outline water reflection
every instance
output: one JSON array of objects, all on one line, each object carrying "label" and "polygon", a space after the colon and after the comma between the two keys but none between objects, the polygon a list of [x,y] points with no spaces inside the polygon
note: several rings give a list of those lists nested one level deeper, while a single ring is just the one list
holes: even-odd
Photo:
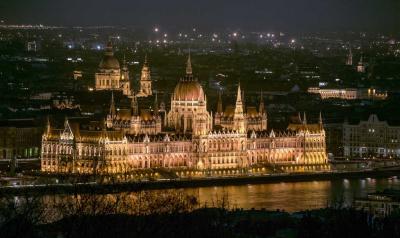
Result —
[{"label": "water reflection", "polygon": [[221,186],[201,188],[185,189],[186,192],[197,195],[201,203],[210,206],[216,204],[217,200],[224,197],[228,200],[231,207],[249,209],[253,208],[260,209],[264,208],[270,210],[274,210],[279,209],[291,212],[307,209],[312,209],[325,207],[328,205],[350,205],[355,197],[365,196],[369,193],[388,188],[396,189],[400,189],[400,181],[395,177],[390,178],[374,179],[369,178],[365,179],[346,179],[327,181],[318,181],[287,183],[262,184],[233,186]]}]

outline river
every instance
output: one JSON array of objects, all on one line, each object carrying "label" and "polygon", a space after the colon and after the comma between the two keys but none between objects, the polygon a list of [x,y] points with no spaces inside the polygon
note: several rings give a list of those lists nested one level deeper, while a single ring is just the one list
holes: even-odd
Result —
[{"label": "river", "polygon": [[308,209],[314,209],[326,207],[328,205],[336,204],[351,205],[355,197],[364,197],[368,194],[385,189],[400,189],[400,178],[395,177],[384,178],[346,179],[340,179],[328,181],[292,182],[285,182],[266,184],[255,184],[228,186],[218,186],[212,187],[190,188],[184,189],[187,193],[194,194],[198,197],[201,204],[207,204],[207,206],[211,206],[224,199],[228,203],[231,208],[235,208],[252,209],[250,208],[273,210],[279,209],[292,212]]}]

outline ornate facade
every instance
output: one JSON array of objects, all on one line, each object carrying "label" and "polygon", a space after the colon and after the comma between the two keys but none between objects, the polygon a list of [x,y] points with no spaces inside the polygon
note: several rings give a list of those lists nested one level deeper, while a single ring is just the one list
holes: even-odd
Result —
[{"label": "ornate facade", "polygon": [[346,157],[361,158],[400,158],[400,126],[391,125],[386,121],[379,120],[378,116],[372,113],[366,121],[359,121],[357,124],[353,123],[345,122],[343,126],[343,140],[344,154]]},{"label": "ornate facade", "polygon": [[255,172],[266,173],[270,171],[312,171],[329,169],[325,147],[325,134],[321,118],[318,124],[308,124],[305,116],[299,124],[291,124],[284,132],[267,131],[267,116],[262,98],[258,111],[254,108],[245,109],[240,84],[238,87],[235,106],[232,111],[222,111],[222,99],[218,105],[215,121],[207,108],[207,99],[202,87],[193,75],[190,55],[187,64],[185,77],[180,79],[171,98],[171,107],[166,117],[166,127],[161,126],[161,119],[158,114],[158,108],[147,114],[138,114],[136,97],[132,97],[132,105],[130,111],[116,111],[113,100],[103,129],[94,131],[80,129],[80,124],[66,119],[63,129],[55,129],[48,125],[42,139],[42,171],[57,173],[110,174],[126,174],[149,170],[154,171],[176,171],[177,176],[235,175],[243,173]]},{"label": "ornate facade", "polygon": [[[134,135],[143,134],[147,134],[152,135],[156,134],[161,133],[162,119],[156,108],[155,110],[143,109],[139,110],[137,98],[134,94],[131,98],[131,108],[120,108],[117,112],[115,105],[113,94],[112,94],[109,112],[106,118],[106,125],[107,129],[119,130],[125,133]],[[154,103],[157,104],[157,99]]]}]

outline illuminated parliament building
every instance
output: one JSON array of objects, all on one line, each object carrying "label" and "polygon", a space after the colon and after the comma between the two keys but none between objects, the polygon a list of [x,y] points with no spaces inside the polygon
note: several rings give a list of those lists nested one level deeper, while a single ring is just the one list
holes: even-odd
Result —
[{"label": "illuminated parliament building", "polygon": [[103,175],[136,173],[140,171],[175,171],[180,176],[231,175],[253,172],[266,173],[270,171],[293,172],[324,170],[329,169],[326,152],[325,133],[320,115],[319,123],[312,124],[308,123],[305,115],[296,124],[290,124],[285,131],[275,131],[267,126],[267,112],[261,95],[258,107],[244,106],[244,94],[238,84],[235,105],[224,108],[222,99],[220,94],[216,112],[207,111],[207,97],[200,83],[193,73],[190,54],[187,61],[186,73],[178,82],[171,96],[170,109],[166,110],[164,105],[159,105],[156,96],[153,108],[139,110],[138,97],[152,96],[150,69],[146,58],[139,84],[140,88],[134,93],[130,84],[128,71],[125,65],[121,70],[118,60],[114,57],[111,45],[109,43],[104,57],[95,76],[96,90],[120,90],[130,101],[130,108],[116,110],[113,93],[111,97],[109,111],[97,130],[83,129],[76,121],[65,119],[63,128],[54,128],[49,121],[42,137],[41,166],[43,172],[56,173],[99,174]]}]

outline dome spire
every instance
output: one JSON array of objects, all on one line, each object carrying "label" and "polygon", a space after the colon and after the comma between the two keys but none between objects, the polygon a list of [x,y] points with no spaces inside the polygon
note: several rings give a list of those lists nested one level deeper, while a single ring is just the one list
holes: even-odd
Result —
[{"label": "dome spire", "polygon": [[191,75],[193,74],[191,61],[191,57],[190,48],[189,50],[188,58],[187,60],[186,71],[186,75]]},{"label": "dome spire", "polygon": [[144,66],[147,66],[148,65],[148,61],[147,52],[145,55],[144,62]]}]

